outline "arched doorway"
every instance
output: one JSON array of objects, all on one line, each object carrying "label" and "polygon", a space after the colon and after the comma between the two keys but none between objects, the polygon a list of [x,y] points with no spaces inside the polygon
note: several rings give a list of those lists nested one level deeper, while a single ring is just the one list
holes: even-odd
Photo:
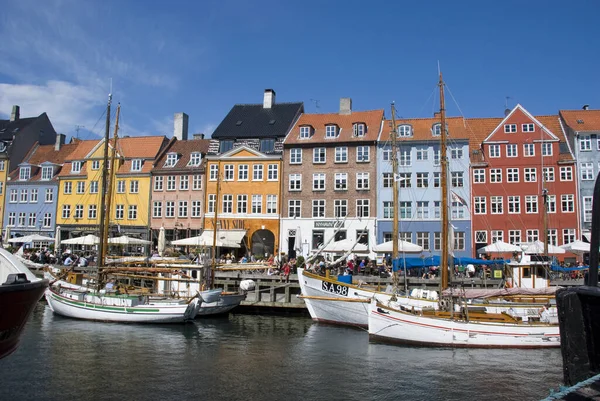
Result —
[{"label": "arched doorway", "polygon": [[275,236],[271,231],[262,229],[264,230],[258,230],[253,234],[251,239],[252,243],[251,247],[253,255],[265,256],[266,255],[274,254],[274,250]]}]

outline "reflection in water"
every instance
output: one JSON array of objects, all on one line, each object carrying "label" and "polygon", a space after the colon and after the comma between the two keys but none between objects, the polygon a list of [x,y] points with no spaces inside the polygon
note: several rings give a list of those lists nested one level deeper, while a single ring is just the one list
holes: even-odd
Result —
[{"label": "reflection in water", "polygon": [[446,400],[481,399],[498,400],[507,399],[534,400],[546,396],[551,388],[557,388],[562,377],[560,349],[530,351],[425,349],[369,343],[367,333],[362,330],[314,324],[307,318],[236,315],[226,318],[197,320],[194,324],[165,326],[128,325],[86,322],[54,316],[45,304],[40,303],[27,327],[21,348],[13,355],[0,361],[0,398],[57,400],[61,399],[199,399],[224,400],[247,399],[275,400],[362,399],[386,400],[411,399]]}]

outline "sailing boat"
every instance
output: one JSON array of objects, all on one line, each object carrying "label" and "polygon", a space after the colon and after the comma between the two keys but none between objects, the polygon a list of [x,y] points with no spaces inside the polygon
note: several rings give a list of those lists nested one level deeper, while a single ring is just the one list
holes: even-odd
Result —
[{"label": "sailing boat", "polygon": [[[532,316],[528,314],[516,313],[513,308],[499,313],[491,313],[484,309],[472,308],[464,298],[456,297],[451,293],[449,297],[440,298],[438,310],[415,310],[394,302],[374,299],[370,304],[368,321],[370,339],[430,346],[512,348],[540,348],[560,346],[559,326],[545,307]],[[441,135],[441,186],[442,190],[441,227],[442,249],[440,269],[442,290],[448,289],[449,267],[449,230],[446,146],[447,132],[445,122],[444,91],[444,82],[440,71],[439,81],[440,93]],[[513,265],[513,269],[539,268],[525,258]],[[518,273],[515,277],[524,277]]]},{"label": "sailing boat", "polygon": [[[112,95],[109,94],[106,115],[106,124],[104,148],[104,160],[102,176],[102,198],[100,210],[100,233],[103,237],[100,243],[97,272],[97,289],[82,287],[74,289],[63,288],[59,285],[50,287],[46,290],[45,297],[52,311],[58,315],[85,320],[136,323],[181,323],[192,320],[196,317],[199,307],[199,298],[194,297],[187,301],[174,299],[152,300],[146,295],[133,295],[112,293],[99,288],[101,283],[100,276],[105,259],[107,246],[106,242],[110,212],[110,192],[103,189],[112,187],[112,178],[108,181],[108,148],[110,124],[110,114]],[[113,155],[110,176],[116,170],[114,161],[120,106],[118,106],[115,129],[115,143],[113,143]],[[105,196],[109,196],[108,202]]]}]

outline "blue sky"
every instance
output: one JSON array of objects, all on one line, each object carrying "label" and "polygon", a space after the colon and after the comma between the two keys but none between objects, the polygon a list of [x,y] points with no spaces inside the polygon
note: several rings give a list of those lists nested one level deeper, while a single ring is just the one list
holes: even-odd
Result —
[{"label": "blue sky", "polygon": [[438,102],[433,94],[437,79],[437,63],[439,59],[445,80],[456,101],[447,96],[448,114],[472,117],[502,117],[507,95],[509,108],[519,102],[534,114],[555,114],[560,109],[579,108],[584,104],[600,109],[600,23],[600,1],[581,1],[574,5],[563,1],[339,1],[264,1],[220,0],[186,1],[0,0],[0,115],[5,119],[14,104],[20,104],[22,117],[47,112],[58,131],[73,135],[77,124],[94,133],[102,134],[103,121],[97,122],[104,109],[111,77],[115,102],[122,102],[122,135],[172,134],[172,114],[183,111],[190,115],[190,131],[210,134],[235,103],[260,103],[264,88],[275,88],[278,101],[303,101],[307,112],[337,112],[340,97],[352,97],[354,110],[385,109],[389,118],[389,102],[395,101],[399,115],[406,117],[430,117]]}]

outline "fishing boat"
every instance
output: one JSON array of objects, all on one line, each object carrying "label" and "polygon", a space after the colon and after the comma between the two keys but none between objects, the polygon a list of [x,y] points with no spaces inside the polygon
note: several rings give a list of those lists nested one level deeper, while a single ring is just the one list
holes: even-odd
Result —
[{"label": "fishing boat", "polygon": [[21,336],[26,323],[37,303],[43,296],[45,290],[48,286],[48,280],[38,278],[24,265],[9,252],[4,249],[0,248],[0,359],[14,352],[18,347]]},{"label": "fishing boat", "polygon": [[[56,314],[68,317],[87,320],[132,323],[181,323],[192,320],[196,317],[200,306],[199,298],[195,296],[187,300],[175,299],[152,299],[146,295],[136,295],[122,294],[109,288],[101,289],[102,277],[101,270],[106,259],[108,228],[110,212],[110,198],[112,190],[107,191],[101,190],[102,196],[101,204],[107,207],[100,207],[100,233],[103,239],[100,243],[98,266],[95,283],[96,288],[85,287],[76,282],[77,288],[65,288],[59,284],[50,286],[46,291],[45,296],[52,311]],[[110,119],[110,112],[112,96],[109,95],[106,116],[106,128],[104,142],[104,160],[102,176],[102,188],[112,188],[112,179],[115,163],[115,152],[120,110],[120,105],[117,110],[110,176],[107,168],[108,158]]]},{"label": "fishing boat", "polygon": [[[419,310],[405,307],[397,302],[373,299],[368,310],[368,329],[370,338],[374,340],[431,346],[509,348],[543,348],[560,346],[560,338],[557,320],[546,306],[536,309],[534,304],[530,304],[529,310],[516,312],[514,308],[496,313],[472,307],[460,291],[451,292],[440,297],[438,310]],[[442,191],[441,224],[441,290],[448,290],[449,266],[449,236],[448,199],[446,143],[447,129],[441,129],[441,187]],[[543,281],[547,282],[546,261],[523,260],[513,264],[513,286],[534,288]],[[439,82],[441,127],[445,127],[444,83],[440,72]]]}]

